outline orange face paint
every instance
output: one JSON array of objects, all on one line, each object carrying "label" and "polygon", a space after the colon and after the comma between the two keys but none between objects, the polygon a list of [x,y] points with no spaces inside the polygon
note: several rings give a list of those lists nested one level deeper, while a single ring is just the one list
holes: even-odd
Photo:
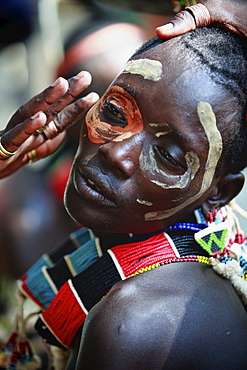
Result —
[{"label": "orange face paint", "polygon": [[117,86],[112,86],[96,104],[91,108],[86,117],[86,123],[88,130],[88,136],[91,142],[101,144],[112,140],[115,141],[121,141],[132,136],[142,131],[143,129],[143,120],[139,109],[133,97],[125,90],[121,87]]}]

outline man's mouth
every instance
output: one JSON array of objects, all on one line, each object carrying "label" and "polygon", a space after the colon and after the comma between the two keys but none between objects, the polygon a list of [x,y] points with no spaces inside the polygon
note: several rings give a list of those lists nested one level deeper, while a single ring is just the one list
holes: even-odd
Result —
[{"label": "man's mouth", "polygon": [[108,180],[106,176],[101,174],[99,170],[91,167],[86,166],[82,168],[76,167],[74,171],[74,185],[77,192],[81,197],[89,201],[102,205],[106,206],[115,207],[116,205],[114,198],[114,193]]},{"label": "man's mouth", "polygon": [[95,190],[99,191],[100,193],[100,190],[92,180],[88,179],[86,181],[88,182],[89,186],[92,186],[90,187],[95,188]]}]

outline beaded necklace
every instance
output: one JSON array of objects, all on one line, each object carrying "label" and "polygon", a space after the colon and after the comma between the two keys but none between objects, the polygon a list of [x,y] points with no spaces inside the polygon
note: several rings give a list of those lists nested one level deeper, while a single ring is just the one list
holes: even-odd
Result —
[{"label": "beaded necklace", "polygon": [[[28,271],[20,281],[20,289],[41,307],[43,311],[36,324],[36,329],[43,338],[53,345],[65,347],[70,347],[75,336],[82,325],[89,311],[111,288],[116,282],[145,272],[169,263],[182,262],[198,262],[208,264],[208,254],[195,242],[194,233],[208,227],[202,215],[197,216],[198,224],[194,215],[192,219],[196,222],[181,222],[160,231],[141,235],[116,235],[100,239],[96,237],[88,230],[80,230],[70,236],[69,241],[53,252],[42,257],[32,269]],[[104,254],[102,250],[108,250]]]},{"label": "beaded necklace", "polygon": [[[226,222],[226,216],[222,210],[205,220],[200,210],[197,210],[192,218],[196,222],[180,222],[161,231],[149,234],[116,236],[100,239],[94,236],[90,230],[79,230],[75,233],[71,234],[68,240],[52,252],[43,256],[19,281],[20,290],[40,306],[43,311],[36,324],[36,328],[41,336],[51,344],[63,348],[70,347],[81,328],[89,310],[101,299],[105,296],[115,283],[167,264],[181,262],[198,262],[213,266],[215,271],[231,279],[233,285],[247,297],[247,257],[245,239],[234,223],[234,218],[232,214],[227,218],[233,222]],[[16,363],[20,360],[21,341],[16,345],[18,335],[14,332],[15,344],[11,340],[4,345],[4,350],[9,350],[10,346],[14,347],[12,359]],[[236,262],[238,266],[235,272],[231,265]],[[25,344],[26,351],[30,348]],[[103,254],[102,249],[108,251]]]},{"label": "beaded necklace", "polygon": [[160,231],[145,234],[113,235],[99,239],[89,230],[83,229],[71,234],[68,240],[51,252],[42,256],[27,272],[19,281],[20,291],[33,300],[43,311],[36,325],[39,334],[53,344],[64,347],[70,346],[76,333],[82,325],[88,312],[111,288],[116,282],[158,267],[168,263],[191,261],[207,263],[206,252],[194,241],[194,232],[205,228],[207,224],[202,216],[199,217],[199,223],[193,214],[189,222],[182,222]]}]

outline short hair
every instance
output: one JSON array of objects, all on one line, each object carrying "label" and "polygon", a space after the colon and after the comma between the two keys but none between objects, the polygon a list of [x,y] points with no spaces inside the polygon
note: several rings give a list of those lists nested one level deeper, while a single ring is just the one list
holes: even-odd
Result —
[{"label": "short hair", "polygon": [[[170,40],[170,47],[175,43],[183,48],[188,54],[194,67],[206,72],[215,83],[221,85],[228,91],[230,91],[238,108],[231,117],[232,122],[227,139],[225,140],[222,155],[216,170],[216,177],[224,176],[230,173],[237,173],[244,169],[247,165],[247,127],[246,116],[247,106],[246,102],[247,94],[247,55],[246,42],[233,34],[217,27],[208,27],[206,28],[200,28]],[[131,59],[158,45],[167,42],[156,37],[154,37],[141,46],[133,55]]]}]

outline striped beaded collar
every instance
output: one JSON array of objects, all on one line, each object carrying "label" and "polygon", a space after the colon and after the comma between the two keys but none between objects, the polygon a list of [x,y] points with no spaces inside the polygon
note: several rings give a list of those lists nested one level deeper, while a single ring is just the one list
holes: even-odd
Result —
[{"label": "striped beaded collar", "polygon": [[[40,306],[42,312],[36,324],[37,331],[49,343],[62,348],[70,347],[82,327],[88,312],[111,288],[116,282],[170,263],[193,261],[211,265],[216,272],[231,280],[232,284],[242,296],[243,300],[247,305],[247,254],[246,241],[239,228],[236,219],[229,207],[225,207],[226,213],[223,209],[211,216],[206,221],[199,209],[188,218],[157,233],[138,235],[113,235],[101,238],[96,237],[91,231],[84,229],[71,234],[67,241],[54,250],[40,258],[19,281],[20,293],[30,298]],[[23,334],[24,320],[22,306],[17,316],[17,329],[3,347],[3,352],[13,349],[13,359],[23,358],[23,354],[18,352],[24,342],[27,349],[31,347]],[[30,355],[25,355],[29,361],[32,354],[28,349]],[[21,327],[21,333],[17,332]]]},{"label": "striped beaded collar", "polygon": [[52,252],[43,256],[20,280],[19,286],[22,292],[40,306],[43,311],[36,325],[38,332],[52,344],[65,347],[70,347],[76,334],[82,325],[88,312],[111,288],[117,282],[146,271],[169,263],[190,261],[199,262],[207,262],[208,254],[194,239],[194,234],[208,227],[201,213],[197,211],[187,219],[159,232],[137,235],[114,234],[105,236],[101,238],[96,237],[90,230],[82,229],[70,235],[68,240]]}]

